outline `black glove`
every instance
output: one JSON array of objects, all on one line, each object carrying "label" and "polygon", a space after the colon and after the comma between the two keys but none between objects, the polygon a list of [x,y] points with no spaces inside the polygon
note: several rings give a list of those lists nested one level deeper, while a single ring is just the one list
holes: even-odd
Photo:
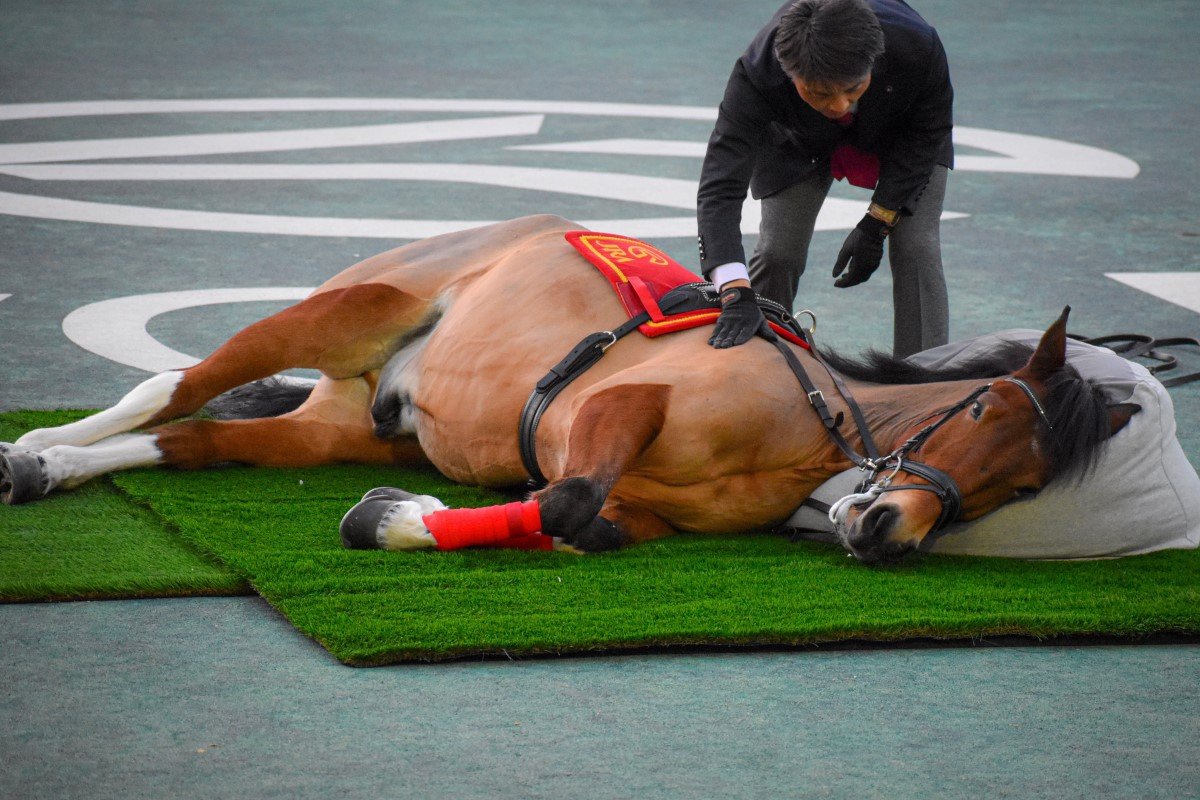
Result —
[{"label": "black glove", "polygon": [[848,267],[845,275],[835,282],[835,287],[844,288],[866,282],[881,263],[885,238],[891,230],[886,223],[868,214],[858,224],[844,242],[832,272],[833,277],[837,278]]},{"label": "black glove", "polygon": [[759,330],[767,325],[765,318],[757,303],[754,291],[747,287],[731,287],[721,292],[720,299],[722,309],[708,343],[715,348],[722,349],[741,345],[750,340]]}]

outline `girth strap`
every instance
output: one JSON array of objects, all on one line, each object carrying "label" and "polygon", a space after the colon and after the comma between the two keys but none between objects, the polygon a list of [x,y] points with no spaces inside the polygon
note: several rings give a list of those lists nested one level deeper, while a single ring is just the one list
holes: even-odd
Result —
[{"label": "girth strap", "polygon": [[592,333],[579,342],[573,349],[538,382],[529,397],[522,412],[519,428],[519,448],[522,461],[533,482],[540,486],[548,482],[541,470],[536,457],[536,434],[541,418],[557,394],[600,359],[608,348],[651,318],[649,312],[643,312],[610,331]]}]

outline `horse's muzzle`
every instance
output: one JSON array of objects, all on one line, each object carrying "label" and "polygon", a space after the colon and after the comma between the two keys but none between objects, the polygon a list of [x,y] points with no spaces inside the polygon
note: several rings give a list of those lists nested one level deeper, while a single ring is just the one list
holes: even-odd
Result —
[{"label": "horse's muzzle", "polygon": [[913,541],[893,541],[891,537],[902,519],[902,510],[898,504],[886,502],[876,502],[858,517],[850,527],[844,539],[844,543],[850,553],[862,563],[870,565],[885,565],[897,563],[917,547]]}]

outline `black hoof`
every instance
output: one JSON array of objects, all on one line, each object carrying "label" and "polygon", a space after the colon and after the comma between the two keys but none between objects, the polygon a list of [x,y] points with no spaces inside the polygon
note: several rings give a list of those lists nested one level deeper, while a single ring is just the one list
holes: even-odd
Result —
[{"label": "black hoof", "polygon": [[416,499],[417,495],[397,488],[389,487],[377,487],[365,493],[361,499],[363,501],[374,499],[387,499],[396,502]]},{"label": "black hoof", "polygon": [[0,502],[10,505],[16,505],[39,499],[47,494],[49,486],[45,474],[45,462],[38,454],[9,451],[0,453]]},{"label": "black hoof", "polygon": [[397,501],[389,498],[376,496],[361,501],[349,510],[341,521],[339,529],[343,545],[350,549],[380,549],[377,534],[383,516]]}]

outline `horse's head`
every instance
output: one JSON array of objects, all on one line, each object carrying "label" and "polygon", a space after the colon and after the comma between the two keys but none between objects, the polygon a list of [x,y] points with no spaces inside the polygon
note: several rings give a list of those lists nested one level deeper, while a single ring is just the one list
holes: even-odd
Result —
[{"label": "horse's head", "polygon": [[1036,492],[1054,478],[1069,472],[1082,475],[1094,464],[1099,444],[1122,427],[1139,408],[1135,404],[1107,407],[1102,394],[1065,363],[1067,310],[1045,333],[1029,360],[1016,372],[981,385],[948,408],[940,409],[912,427],[907,441],[879,462],[869,487],[842,501],[836,512],[839,536],[850,553],[867,564],[893,563],[917,548],[928,534],[953,521],[975,519],[1024,494]]}]

